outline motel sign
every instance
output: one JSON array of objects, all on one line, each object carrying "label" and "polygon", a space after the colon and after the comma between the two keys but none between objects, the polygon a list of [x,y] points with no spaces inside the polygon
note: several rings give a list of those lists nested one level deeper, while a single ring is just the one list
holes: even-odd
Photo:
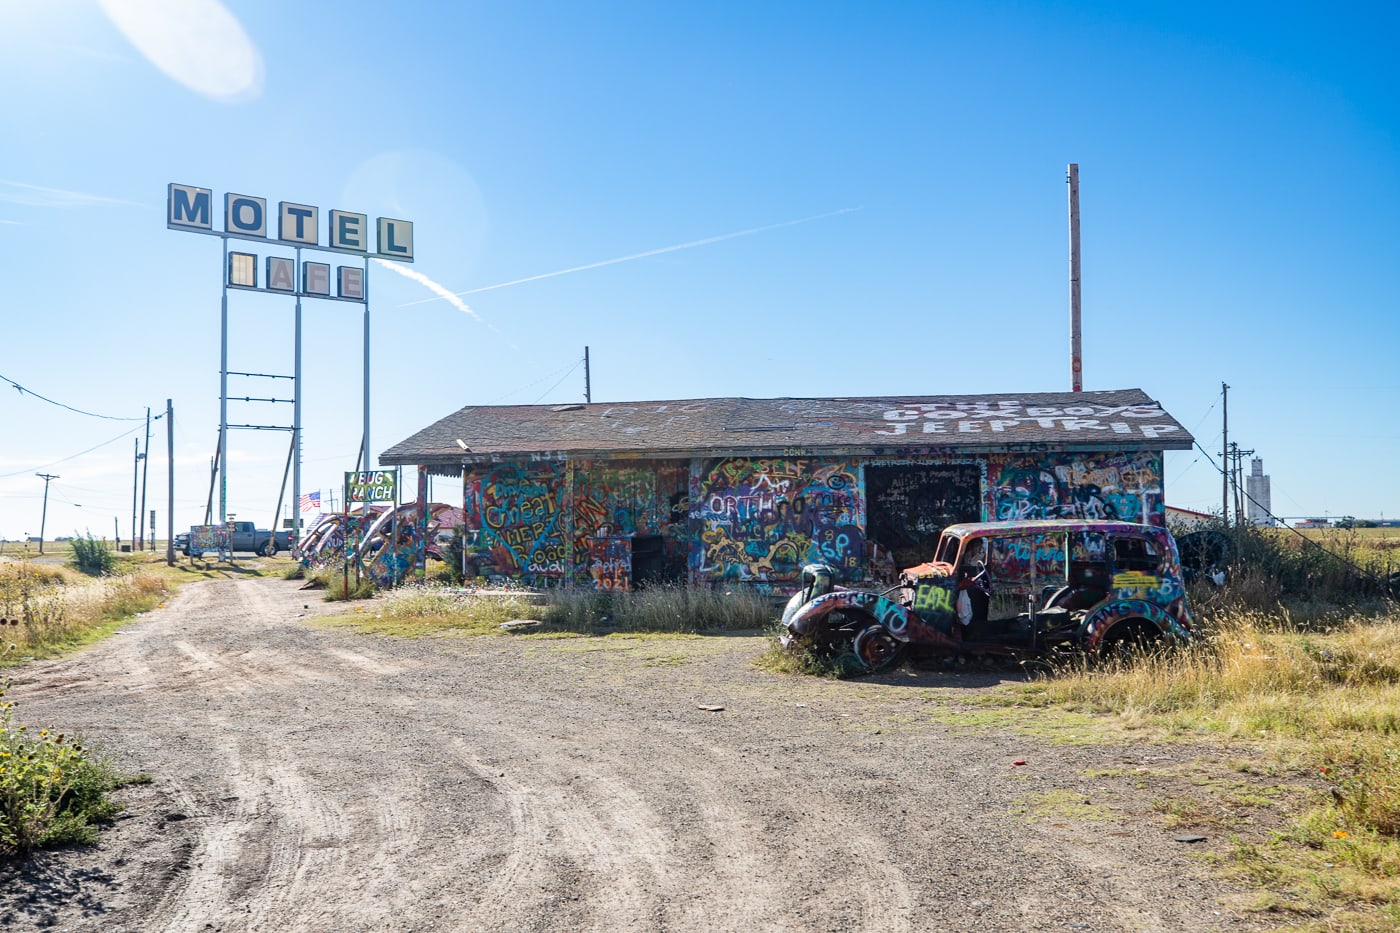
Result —
[{"label": "motel sign", "polygon": [[[167,228],[222,238],[225,261],[222,286],[220,372],[220,422],[217,471],[219,478],[219,520],[226,521],[228,432],[232,428],[256,430],[283,430],[291,432],[292,501],[300,503],[302,407],[302,298],[327,299],[358,303],[363,310],[363,430],[360,449],[365,467],[373,464],[370,431],[370,312],[366,283],[371,258],[411,263],[413,259],[413,222],[379,216],[372,227],[366,214],[340,210],[326,211],[325,240],[321,238],[321,210],[317,206],[281,201],[272,215],[266,198],[234,193],[224,194],[223,230],[215,230],[213,192],[208,188],[170,183],[167,190]],[[229,371],[229,311],[228,292],[232,289],[295,297],[293,375],[288,375]],[[294,389],[292,424],[230,424],[228,417],[228,376],[243,378],[292,378]],[[258,254],[231,250],[229,240],[242,240],[294,251],[295,258],[267,255],[260,284]],[[303,249],[357,256],[359,264],[331,266],[329,262],[302,261]],[[381,476],[376,473],[361,481],[366,496],[386,495]],[[243,402],[274,402],[286,400],[244,397]],[[393,500],[393,485],[388,486],[388,502]]]},{"label": "motel sign", "polygon": [[[320,239],[320,207],[285,201],[278,203],[275,217],[269,217],[267,198],[231,193],[224,194],[223,231],[215,231],[212,189],[171,183],[168,187],[167,228],[267,243],[413,263],[413,225],[410,221],[384,217],[376,218],[374,251],[370,251],[370,224],[366,214],[340,210],[327,210],[326,241]],[[225,277],[229,287],[363,302],[365,295],[363,267],[337,266],[335,270],[335,290],[333,295],[331,267],[329,263],[303,262],[298,286],[294,260],[283,257],[266,256],[264,286],[258,286],[258,258],[254,253],[229,252]],[[275,237],[269,234],[269,223],[274,224]]]}]

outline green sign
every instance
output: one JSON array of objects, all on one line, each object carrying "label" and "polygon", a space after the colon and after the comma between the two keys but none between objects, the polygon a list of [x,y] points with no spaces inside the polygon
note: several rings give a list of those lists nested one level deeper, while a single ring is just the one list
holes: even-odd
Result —
[{"label": "green sign", "polygon": [[396,473],[392,471],[345,472],[346,503],[391,503],[396,501],[395,492]]}]

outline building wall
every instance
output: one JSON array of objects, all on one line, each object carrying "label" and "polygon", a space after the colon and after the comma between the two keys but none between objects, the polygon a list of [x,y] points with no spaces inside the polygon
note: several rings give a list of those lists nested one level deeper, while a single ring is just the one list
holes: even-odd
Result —
[{"label": "building wall", "polygon": [[[869,458],[773,457],[769,458],[699,458],[688,460],[537,461],[469,466],[463,479],[468,560],[473,574],[514,579],[534,585],[628,586],[645,549],[652,579],[687,580],[696,585],[745,584],[782,587],[793,585],[805,563],[820,561],[835,566],[844,578],[859,579],[869,572],[872,552],[867,536],[866,466],[893,463]],[[1104,452],[1089,454],[994,455],[981,457],[902,459],[899,465],[927,465],[932,478],[940,465],[975,464],[974,480],[981,478],[980,519],[1071,518],[1164,522],[1161,453]]]},{"label": "building wall", "polygon": [[1162,479],[1163,456],[1156,452],[1098,452],[1090,454],[993,455],[989,457],[986,520],[1046,519],[1050,518],[1133,521],[1163,526],[1165,521]]},{"label": "building wall", "polygon": [[[618,579],[619,563],[630,566],[630,549],[621,554],[616,539],[658,536],[669,543],[663,547],[683,577],[686,549],[682,539],[688,523],[684,505],[690,471],[687,461],[645,461],[571,462],[555,461],[491,464],[469,468],[464,477],[465,526],[467,531],[467,562],[476,575],[509,577],[538,586]],[[615,539],[606,545],[594,539]]]},{"label": "building wall", "polygon": [[722,581],[789,582],[796,580],[804,563],[819,561],[830,563],[844,573],[858,574],[865,564],[865,506],[861,466],[852,460],[799,457],[750,459],[732,458],[705,461],[702,468],[693,472],[690,488],[691,543],[690,550],[691,583],[713,583]]}]

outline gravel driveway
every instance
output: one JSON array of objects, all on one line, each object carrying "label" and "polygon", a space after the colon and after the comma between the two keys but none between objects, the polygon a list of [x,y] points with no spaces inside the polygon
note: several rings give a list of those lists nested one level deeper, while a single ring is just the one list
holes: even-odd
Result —
[{"label": "gravel driveway", "polygon": [[[309,617],[342,610],[284,580],[250,579],[192,584],[103,644],[77,655],[11,672],[22,719],[96,739],[124,768],[154,779],[118,792],[128,809],[94,848],[42,854],[26,870],[0,869],[0,926],[7,930],[745,931],[1124,930],[1241,929],[1255,922],[1230,908],[1240,897],[1207,872],[1197,847],[1178,843],[1151,810],[1152,794],[1100,787],[1095,772],[1130,771],[1160,755],[1209,757],[1209,749],[1074,745],[951,729],[929,714],[990,688],[992,675],[899,671],[877,680],[846,682],[765,674],[752,666],[762,638],[389,638],[312,625]],[[1084,796],[1093,810],[1035,813],[1026,800]]]}]

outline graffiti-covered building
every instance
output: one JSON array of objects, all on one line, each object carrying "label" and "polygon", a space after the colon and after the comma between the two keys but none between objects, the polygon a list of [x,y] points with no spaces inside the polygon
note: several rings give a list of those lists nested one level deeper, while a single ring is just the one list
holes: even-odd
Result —
[{"label": "graffiti-covered building", "polygon": [[727,398],[621,403],[465,407],[382,453],[381,462],[462,478],[468,563],[480,575],[547,585],[626,587],[644,581],[791,586],[804,563],[820,560],[838,567],[848,579],[876,576],[928,559],[941,528],[954,522],[1048,517],[1107,518],[1164,524],[1163,455],[1167,449],[1190,449],[1194,439],[1141,389],[1094,392],[876,398],[774,399]]}]

